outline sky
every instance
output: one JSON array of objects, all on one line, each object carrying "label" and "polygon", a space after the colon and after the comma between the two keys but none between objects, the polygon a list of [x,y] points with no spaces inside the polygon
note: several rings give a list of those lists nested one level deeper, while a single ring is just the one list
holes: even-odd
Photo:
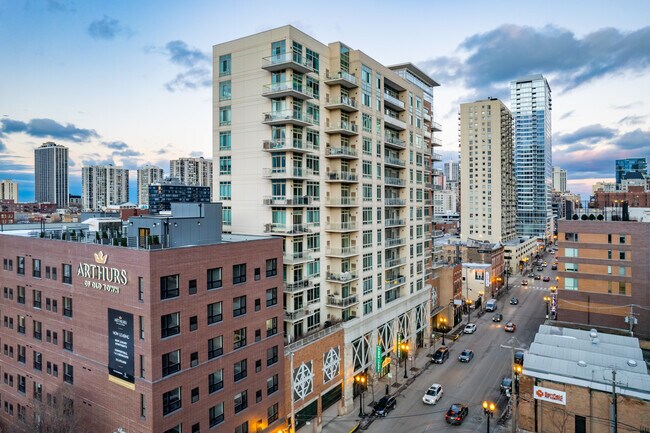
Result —
[{"label": "sky", "polygon": [[19,183],[19,201],[34,200],[34,148],[49,140],[70,148],[70,194],[81,194],[81,166],[111,163],[131,169],[131,201],[135,201],[136,168],[148,163],[158,165],[168,173],[170,159],[191,156],[212,157],[211,46],[290,23],[324,43],[340,41],[388,65],[412,61],[442,85],[435,89],[435,120],[441,123],[444,160],[458,160],[458,104],[496,96],[509,105],[509,82],[522,76],[540,73],[547,78],[552,90],[553,165],[567,170],[569,189],[587,199],[594,181],[614,179],[614,159],[650,156],[650,1],[617,2],[594,0],[528,2],[516,1],[338,1],[317,2],[221,1],[172,1],[0,0],[0,179],[13,179]]}]

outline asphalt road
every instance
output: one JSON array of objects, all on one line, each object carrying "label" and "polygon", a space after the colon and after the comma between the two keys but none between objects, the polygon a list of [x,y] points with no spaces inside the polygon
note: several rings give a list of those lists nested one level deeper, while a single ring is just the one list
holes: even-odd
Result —
[{"label": "asphalt road", "polygon": [[[511,373],[512,350],[500,346],[511,346],[510,339],[513,335],[519,341],[517,347],[528,349],[540,324],[544,322],[546,311],[543,297],[550,294],[550,286],[555,283],[555,271],[551,271],[552,255],[546,254],[548,265],[541,274],[550,276],[550,282],[528,278],[529,286],[521,286],[522,276],[510,278],[510,292],[503,295],[499,301],[497,311],[504,315],[502,323],[492,323],[493,313],[486,313],[476,320],[472,313],[472,322],[478,325],[477,333],[464,335],[451,346],[449,359],[442,365],[432,365],[398,397],[397,407],[387,417],[375,419],[368,431],[374,433],[386,432],[391,433],[405,432],[414,433],[434,432],[448,429],[458,432],[480,432],[486,430],[486,418],[483,413],[482,402],[486,400],[497,403],[498,407],[491,421],[491,427],[496,426],[496,422],[506,404],[506,397],[500,393],[499,386],[503,377]],[[469,407],[469,413],[461,426],[449,426],[445,420],[445,414],[452,403],[463,403]],[[434,407],[422,404],[422,395],[432,383],[440,383],[444,388],[444,395]],[[475,352],[474,359],[468,363],[459,363],[458,356],[467,347]],[[516,323],[516,332],[505,333],[502,326],[509,321]],[[510,305],[510,299],[513,295],[519,299],[519,305]]]}]

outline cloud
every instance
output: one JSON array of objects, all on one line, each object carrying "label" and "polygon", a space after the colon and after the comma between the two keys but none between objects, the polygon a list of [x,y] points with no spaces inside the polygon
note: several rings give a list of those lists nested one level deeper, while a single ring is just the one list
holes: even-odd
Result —
[{"label": "cloud", "polygon": [[611,105],[611,108],[619,110],[625,110],[633,108],[635,108],[643,106],[643,102],[641,101],[635,101],[630,103],[622,105]]},{"label": "cloud", "polygon": [[190,157],[197,158],[204,157],[204,155],[202,151],[193,151],[191,152],[190,153]]},{"label": "cloud", "polygon": [[169,41],[164,47],[146,47],[145,52],[165,55],[172,64],[180,66],[183,70],[176,75],[173,79],[163,85],[170,92],[189,90],[193,90],[203,88],[210,88],[212,84],[211,65],[211,56],[197,48],[191,47],[185,42],[181,40]]},{"label": "cloud", "polygon": [[634,125],[645,124],[645,119],[649,116],[645,115],[629,115],[631,116],[626,116],[620,120],[619,121],[618,123],[620,124],[633,126]]},{"label": "cloud", "polygon": [[98,157],[99,158],[91,158],[82,160],[82,165],[83,167],[92,166],[105,166],[110,165],[117,166],[112,158],[110,158],[102,159]]},{"label": "cloud", "polygon": [[5,146],[4,142],[0,141],[0,153],[4,153],[7,149],[6,144]]},{"label": "cloud", "polygon": [[185,72],[177,74],[176,78],[164,84],[166,89],[171,92],[186,90],[193,90],[204,87],[210,87],[212,83],[211,73],[209,69],[205,68],[191,68]]},{"label": "cloud", "polygon": [[621,136],[615,141],[618,146],[623,149],[630,149],[637,150],[645,147],[646,152],[650,147],[650,131],[643,131],[640,129],[636,129],[636,130],[626,133]]},{"label": "cloud", "polygon": [[447,85],[455,83],[474,89],[482,89],[505,86],[513,80],[536,72],[555,77],[554,82],[567,90],[578,87],[595,79],[632,70],[638,72],[646,70],[650,65],[650,26],[626,33],[613,28],[603,28],[580,37],[568,30],[549,25],[542,28],[506,24],[488,32],[471,35],[458,46],[456,55],[431,59],[420,64],[421,68]]},{"label": "cloud", "polygon": [[46,3],[47,10],[50,12],[66,12],[69,10],[73,10],[68,8],[64,1],[52,0],[47,0]]},{"label": "cloud", "polygon": [[131,149],[126,149],[124,150],[119,151],[115,151],[111,154],[114,156],[130,157],[143,155],[142,153]]},{"label": "cloud", "polygon": [[570,117],[574,114],[574,110],[572,110],[570,111],[565,113],[559,118],[562,120],[563,120]]},{"label": "cloud", "polygon": [[0,138],[8,134],[17,133],[25,133],[36,138],[47,138],[58,139],[76,142],[87,142],[91,139],[100,137],[94,129],[77,128],[74,124],[62,124],[50,119],[45,118],[41,119],[32,119],[26,122],[6,118],[0,120],[1,129],[0,130]]},{"label": "cloud", "polygon": [[128,148],[127,144],[121,141],[114,141],[112,142],[102,142],[103,145],[110,149],[118,150],[122,150]]},{"label": "cloud", "polygon": [[554,141],[558,144],[573,144],[579,142],[595,143],[605,139],[611,139],[617,132],[615,129],[607,128],[599,124],[593,124],[580,128],[574,132],[565,134],[555,134]]},{"label": "cloud", "polygon": [[195,66],[200,63],[210,62],[210,56],[195,48],[190,48],[184,41],[178,40],[167,42],[165,47],[170,61],[175,64],[188,67],[190,68]]},{"label": "cloud", "polygon": [[118,36],[123,35],[129,37],[134,33],[127,27],[122,25],[118,20],[105,15],[104,15],[102,19],[93,21],[88,27],[87,31],[89,35],[95,39],[111,40],[116,38]]}]

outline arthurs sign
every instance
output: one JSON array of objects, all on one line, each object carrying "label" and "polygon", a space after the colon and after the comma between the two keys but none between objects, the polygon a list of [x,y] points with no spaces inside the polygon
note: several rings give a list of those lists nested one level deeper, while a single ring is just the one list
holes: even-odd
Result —
[{"label": "arthurs sign", "polygon": [[546,401],[558,404],[566,405],[566,392],[542,387],[534,386],[534,398],[539,400]]},{"label": "arthurs sign", "polygon": [[[113,293],[120,294],[120,287],[116,284],[124,285],[128,284],[127,271],[123,269],[114,268],[105,266],[108,256],[101,252],[94,254],[94,259],[97,264],[79,263],[77,275],[85,279],[84,286]],[[91,280],[101,280],[99,281],[89,281]]]}]

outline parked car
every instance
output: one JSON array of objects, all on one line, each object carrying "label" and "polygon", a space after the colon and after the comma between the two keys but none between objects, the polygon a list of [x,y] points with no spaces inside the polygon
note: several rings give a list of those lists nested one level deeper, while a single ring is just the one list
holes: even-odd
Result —
[{"label": "parked car", "polygon": [[504,330],[507,332],[515,332],[516,326],[513,322],[507,322],[504,327]]},{"label": "parked car", "polygon": [[442,396],[443,394],[443,389],[442,385],[438,384],[432,384],[427,390],[424,395],[422,399],[423,403],[431,405],[435,405]]},{"label": "parked car", "polygon": [[497,300],[495,299],[490,299],[486,304],[486,311],[488,312],[492,312],[496,310],[497,310],[498,306],[497,305]]},{"label": "parked car", "polygon": [[458,358],[460,362],[469,362],[473,359],[474,355],[473,351],[469,349],[466,349],[462,351],[462,352],[459,356],[459,358]]},{"label": "parked car", "polygon": [[373,414],[379,416],[385,417],[389,411],[395,409],[397,400],[395,396],[388,395],[381,398],[376,404],[373,409]]},{"label": "parked car", "polygon": [[534,279],[536,280],[540,280],[541,279],[541,275],[540,274],[536,274],[538,275],[535,275]]},{"label": "parked car", "polygon": [[468,414],[468,407],[460,403],[453,403],[450,407],[445,416],[445,419],[447,423],[455,425],[460,425]]},{"label": "parked car", "polygon": [[557,270],[558,268],[559,267],[555,264],[551,266],[552,271],[553,270]]},{"label": "parked car", "polygon": [[522,282],[522,286],[526,286],[528,285],[528,281],[527,280],[523,280]]},{"label": "parked car", "polygon": [[543,262],[542,266],[545,267],[547,267],[547,262]]},{"label": "parked car", "polygon": [[544,276],[543,280],[544,282],[548,282],[550,281],[550,277],[548,276]]},{"label": "parked car", "polygon": [[492,317],[492,321],[495,322],[501,322],[503,318],[503,315],[499,313],[497,313]]},{"label": "parked car", "polygon": [[432,357],[432,362],[438,364],[442,364],[445,360],[449,358],[449,349],[445,347],[440,347],[440,348],[436,350],[436,351]]},{"label": "parked car", "polygon": [[505,393],[507,392],[511,393],[512,391],[512,381],[511,377],[505,376],[502,380],[500,387],[501,392]]},{"label": "parked car", "polygon": [[523,365],[524,359],[524,352],[522,351],[516,351],[514,355],[514,363],[521,365]]},{"label": "parked car", "polygon": [[531,273],[527,276],[530,278],[534,278],[535,276],[535,274],[533,273]]},{"label": "parked car", "polygon": [[466,325],[463,331],[466,334],[473,334],[477,329],[477,325],[473,323],[470,323]]},{"label": "parked car", "polygon": [[516,297],[512,297],[510,301],[510,304],[513,305],[517,305],[519,302],[517,298]]},{"label": "parked car", "polygon": [[542,266],[538,266],[537,269],[538,272],[542,272],[544,268]]}]

